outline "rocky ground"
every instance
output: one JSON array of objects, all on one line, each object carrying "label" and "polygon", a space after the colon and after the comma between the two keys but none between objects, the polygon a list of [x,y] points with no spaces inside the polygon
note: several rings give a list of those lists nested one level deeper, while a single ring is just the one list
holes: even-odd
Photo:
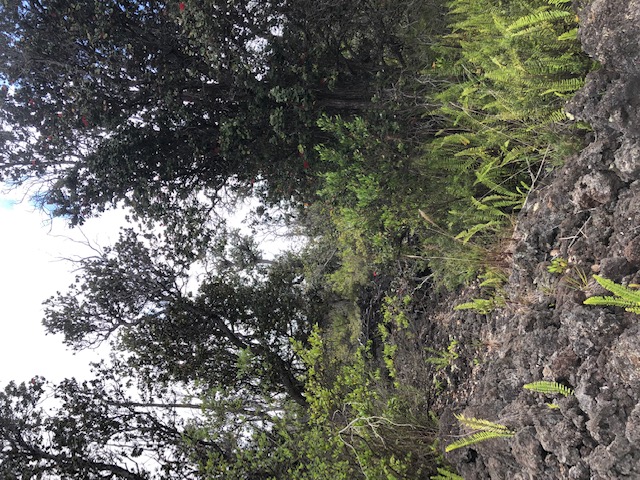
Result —
[{"label": "rocky ground", "polygon": [[[619,308],[582,305],[585,298],[606,293],[592,278],[593,272],[625,285],[640,283],[640,53],[640,0],[596,0],[576,2],[584,50],[603,66],[589,75],[586,85],[567,107],[572,116],[590,124],[594,130],[586,149],[538,185],[518,218],[512,250],[510,271],[507,306],[487,316],[467,311],[451,315],[451,304],[462,300],[452,298],[449,305],[424,314],[415,332],[416,346],[432,345],[445,350],[454,338],[458,343],[447,367],[422,366],[428,353],[404,361],[400,374],[405,382],[440,390],[440,396],[433,395],[433,408],[440,418],[440,434],[443,445],[465,432],[453,415],[458,413],[505,424],[517,433],[511,439],[494,439],[447,453],[446,458],[465,479],[640,479],[640,316]],[[557,381],[576,389],[568,398],[526,391],[522,385],[539,380]],[[562,273],[550,273],[547,268],[555,257],[569,261],[568,269]],[[467,302],[475,293],[467,291],[463,297]],[[560,408],[549,409],[548,402],[556,403]]]}]

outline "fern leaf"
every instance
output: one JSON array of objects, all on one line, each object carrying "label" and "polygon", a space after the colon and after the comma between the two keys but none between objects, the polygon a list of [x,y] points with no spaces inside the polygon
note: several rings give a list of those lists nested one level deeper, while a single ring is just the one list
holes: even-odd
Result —
[{"label": "fern leaf", "polygon": [[479,299],[479,298],[472,301],[460,304],[454,307],[454,310],[458,311],[461,310],[472,310],[477,312],[483,315],[487,315],[493,311],[496,305],[494,300],[490,299]]},{"label": "fern leaf", "polygon": [[583,304],[602,306],[616,306],[624,308],[627,311],[640,314],[640,292],[629,288],[597,275],[593,275],[594,279],[604,288],[612,292],[615,296],[599,296],[591,297],[585,300]]},{"label": "fern leaf", "polygon": [[512,437],[514,433],[506,431],[501,432],[489,431],[482,431],[468,436],[460,439],[450,444],[445,447],[445,451],[448,452],[452,451],[456,449],[461,448],[472,445],[494,438],[508,437]]},{"label": "fern leaf", "polygon": [[551,113],[548,117],[549,124],[550,123],[560,123],[565,122],[569,119],[566,113],[563,109],[558,109]]},{"label": "fern leaf", "polygon": [[624,299],[639,305],[640,307],[640,291],[634,290],[624,286],[616,283],[611,280],[605,278],[598,275],[594,275],[593,278],[604,288],[608,290],[614,294]]},{"label": "fern leaf", "polygon": [[430,477],[430,480],[464,480],[463,477],[452,472],[445,468],[437,467],[438,474]]},{"label": "fern leaf", "polygon": [[550,94],[565,93],[569,92],[570,93],[574,92],[581,88],[584,84],[583,79],[577,78],[570,78],[550,83],[549,88],[541,93],[540,95],[543,96]]},{"label": "fern leaf", "polygon": [[499,221],[493,220],[485,223],[477,224],[470,228],[461,232],[455,236],[456,239],[461,240],[464,245],[469,242],[473,236],[480,232],[485,231],[495,231],[499,230],[503,223]]},{"label": "fern leaf", "polygon": [[507,29],[508,31],[513,32],[536,25],[557,20],[562,18],[571,17],[573,13],[563,10],[546,10],[544,11],[540,11],[520,18],[511,24]]},{"label": "fern leaf", "polygon": [[484,419],[479,419],[474,417],[470,418],[466,417],[461,414],[454,414],[455,418],[463,425],[467,427],[475,430],[488,431],[498,433],[507,433],[514,434],[509,428],[504,425],[500,424]]},{"label": "fern leaf", "polygon": [[539,381],[527,384],[522,387],[535,392],[547,394],[559,394],[565,396],[569,396],[574,394],[574,390],[568,387],[557,382],[545,381]]},{"label": "fern leaf", "polygon": [[584,304],[588,305],[597,306],[615,306],[623,308],[627,311],[635,313],[640,313],[640,305],[630,301],[615,297],[609,296],[597,296],[595,297],[591,297],[585,300]]},{"label": "fern leaf", "polygon": [[558,41],[573,41],[577,40],[578,34],[578,28],[574,28],[565,32],[559,36],[557,38]]}]

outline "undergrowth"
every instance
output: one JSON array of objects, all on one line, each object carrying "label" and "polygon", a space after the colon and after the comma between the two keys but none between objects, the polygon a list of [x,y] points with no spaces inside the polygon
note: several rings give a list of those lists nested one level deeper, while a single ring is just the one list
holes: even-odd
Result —
[{"label": "undergrowth", "polygon": [[[384,283],[379,276],[393,277],[393,267],[401,258],[421,265],[419,276],[412,279],[435,290],[452,289],[476,279],[485,291],[482,297],[457,306],[487,313],[506,304],[501,288],[508,275],[510,243],[517,212],[526,204],[529,194],[549,172],[582,146],[584,126],[571,121],[562,110],[594,65],[579,49],[576,18],[569,0],[452,0],[449,4],[448,27],[423,47],[424,66],[418,72],[408,69],[399,90],[411,93],[411,107],[391,105],[400,92],[380,92],[381,110],[350,118],[325,115],[318,122],[318,128],[336,141],[317,146],[321,187],[315,200],[327,214],[322,220],[332,226],[338,263],[326,276],[335,294],[354,302]],[[306,397],[310,404],[307,431],[330,438],[341,474],[330,472],[336,478],[428,478],[446,471],[434,455],[433,424],[411,415],[407,403],[416,402],[416,392],[406,396],[394,366],[397,350],[391,332],[406,325],[402,312],[410,300],[386,301],[374,334],[381,345],[377,355],[370,343],[350,346],[348,358],[331,355],[331,333],[316,330],[307,345],[298,345],[299,354],[307,366]],[[514,433],[505,426],[467,419],[479,431],[446,447],[450,450],[495,437],[510,437]],[[456,354],[454,343],[447,351],[428,360],[436,365],[449,366]],[[297,478],[312,478],[308,472],[296,471]]]}]

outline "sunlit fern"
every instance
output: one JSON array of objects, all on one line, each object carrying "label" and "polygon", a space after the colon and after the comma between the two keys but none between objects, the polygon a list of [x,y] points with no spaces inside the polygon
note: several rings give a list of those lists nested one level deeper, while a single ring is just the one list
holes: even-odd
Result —
[{"label": "sunlit fern", "polygon": [[557,394],[562,395],[566,397],[574,394],[574,390],[568,387],[557,382],[547,381],[537,381],[528,384],[524,384],[523,388],[536,392],[550,395]]},{"label": "sunlit fern", "polygon": [[472,418],[468,418],[461,414],[454,417],[463,425],[476,431],[446,446],[445,451],[449,452],[456,449],[472,445],[494,438],[509,438],[516,434],[504,425],[489,421],[484,419]]},{"label": "sunlit fern", "polygon": [[597,296],[591,297],[585,300],[583,304],[599,306],[615,306],[624,308],[627,311],[640,314],[640,292],[616,283],[611,280],[605,278],[594,274],[593,278],[604,288],[611,292],[616,296]]}]

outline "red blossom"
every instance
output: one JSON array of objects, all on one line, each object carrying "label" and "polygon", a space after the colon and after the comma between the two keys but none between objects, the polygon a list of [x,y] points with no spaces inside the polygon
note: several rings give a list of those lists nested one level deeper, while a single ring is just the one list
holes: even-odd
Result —
[{"label": "red blossom", "polygon": [[310,165],[308,161],[306,160],[304,160],[303,164],[303,168],[305,169],[309,169],[310,167]]},{"label": "red blossom", "polygon": [[186,7],[184,2],[180,2],[179,4],[179,8],[180,12],[183,12],[185,10],[185,6]]},{"label": "red blossom", "polygon": [[85,116],[82,116],[81,119],[82,122],[85,127],[88,127],[89,126],[89,122]]}]

